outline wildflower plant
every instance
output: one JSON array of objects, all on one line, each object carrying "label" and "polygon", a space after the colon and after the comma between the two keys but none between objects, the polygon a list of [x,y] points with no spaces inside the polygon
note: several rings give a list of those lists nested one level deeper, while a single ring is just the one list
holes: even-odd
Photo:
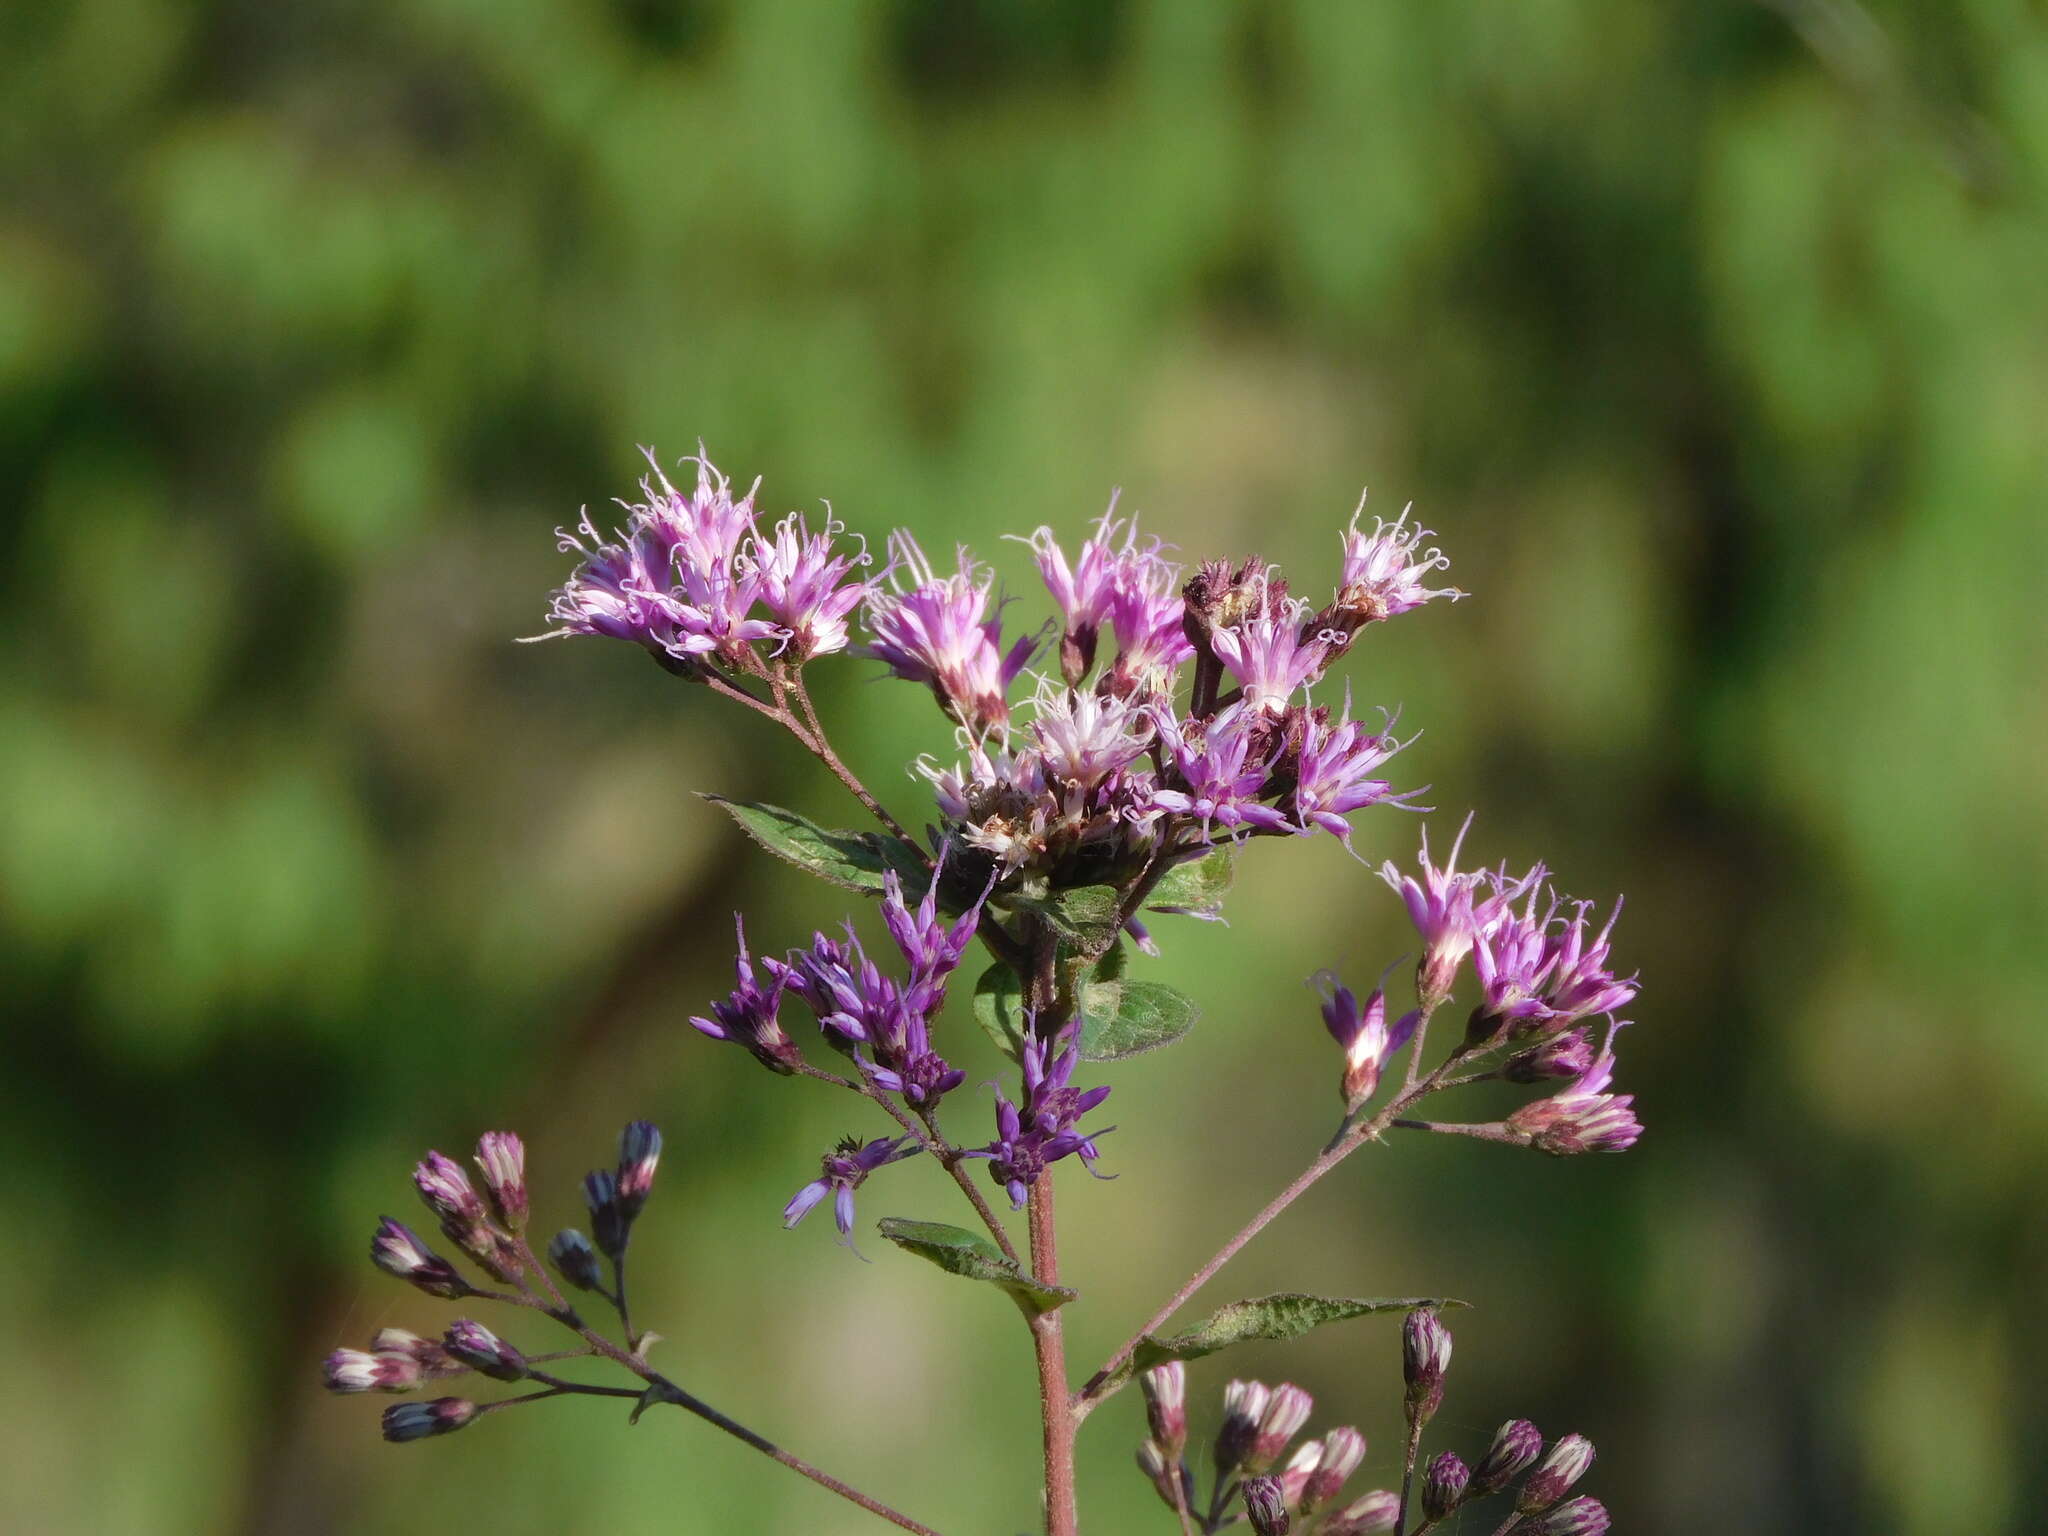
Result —
[{"label": "wildflower plant", "polygon": [[[680,679],[770,720],[844,786],[874,825],[833,830],[782,808],[706,794],[764,848],[809,874],[879,903],[886,944],[865,943],[851,924],[772,954],[737,916],[734,985],[689,1022],[777,1075],[865,1101],[876,1124],[828,1149],[781,1213],[792,1228],[823,1204],[849,1247],[868,1207],[889,1204],[893,1164],[927,1156],[956,1184],[971,1225],[885,1215],[878,1235],[951,1275],[996,1286],[1014,1300],[1035,1346],[1048,1536],[1078,1531],[1073,1444],[1084,1421],[1135,1380],[1146,1410],[1137,1463],[1184,1536],[1246,1523],[1257,1533],[1424,1533],[1481,1500],[1503,1500],[1503,1534],[1585,1536],[1607,1529],[1606,1510],[1572,1491],[1593,1459],[1589,1442],[1509,1419],[1487,1445],[1421,1454],[1453,1358],[1446,1299],[1272,1295],[1234,1301],[1172,1332],[1166,1326],[1273,1218],[1362,1147],[1403,1131],[1464,1136],[1560,1156],[1628,1150],[1641,1135],[1630,1095],[1614,1093],[1616,1046],[1637,987],[1609,958],[1618,910],[1559,896],[1546,868],[1464,868],[1469,816],[1439,863],[1422,831],[1419,857],[1379,867],[1416,929],[1411,1003],[1389,998],[1397,960],[1362,997],[1334,970],[1314,978],[1341,1107],[1308,1165],[1085,1376],[1068,1368],[1064,1314],[1081,1300],[1062,1267],[1054,1191],[1063,1167],[1099,1175],[1112,1125],[1093,1068],[1179,1042],[1197,1017],[1193,1000],[1148,971],[1158,922],[1219,920],[1236,863],[1258,844],[1332,836],[1354,852],[1408,843],[1393,813],[1421,811],[1390,713],[1355,712],[1333,673],[1373,627],[1463,593],[1432,582],[1449,562],[1407,518],[1344,528],[1327,598],[1303,598],[1258,558],[1180,565],[1114,503],[1072,551],[1047,527],[1026,539],[1055,611],[1043,629],[1013,628],[990,573],[965,548],[938,559],[901,529],[883,539],[884,563],[833,516],[768,521],[700,454],[680,491],[648,453],[651,471],[615,532],[584,518],[561,542],[580,562],[553,600],[550,636],[597,635],[631,642]],[[454,1259],[391,1217],[373,1235],[372,1262],[425,1293],[495,1319],[458,1318],[436,1341],[394,1328],[325,1362],[335,1392],[434,1393],[386,1409],[384,1435],[399,1442],[451,1433],[510,1406],[579,1395],[682,1408],[903,1530],[932,1528],[804,1462],[686,1391],[655,1365],[627,1300],[627,1251],[653,1189],[661,1136],[639,1121],[621,1135],[616,1162],[583,1178],[584,1226],[559,1229],[536,1253],[522,1143],[506,1131],[481,1138],[474,1168],[429,1152],[413,1180]],[[1205,1458],[1191,1452],[1188,1364],[1249,1340],[1276,1340],[1372,1313],[1400,1317],[1404,1436],[1398,1489],[1351,1489],[1368,1447],[1350,1425],[1303,1434],[1314,1406],[1298,1386],[1229,1381]],[[810,667],[865,662],[929,691],[944,719],[909,764],[931,796],[921,835],[897,820],[837,755],[809,686]],[[1434,1103],[1480,1081],[1519,1085],[1530,1097],[1500,1120],[1447,1119]],[[1006,1057],[991,1117],[962,1086]],[[940,1019],[950,992],[969,992],[982,1038]],[[1449,1039],[1431,1023],[1462,991],[1471,1007]],[[563,1330],[556,1350],[529,1351],[543,1323]],[[480,1402],[482,1380],[516,1389]]]}]

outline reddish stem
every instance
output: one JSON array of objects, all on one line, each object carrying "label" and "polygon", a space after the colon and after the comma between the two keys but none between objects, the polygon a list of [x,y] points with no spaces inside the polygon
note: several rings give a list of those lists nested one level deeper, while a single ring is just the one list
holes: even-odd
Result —
[{"label": "reddish stem", "polygon": [[[1056,1309],[1037,1315],[1031,1323],[1038,1373],[1042,1424],[1047,1536],[1078,1536],[1074,1454],[1078,1417],[1070,1401],[1061,1312]],[[1057,1286],[1059,1274],[1052,1177],[1049,1170],[1034,1183],[1028,1203],[1032,1274],[1041,1281]]]}]

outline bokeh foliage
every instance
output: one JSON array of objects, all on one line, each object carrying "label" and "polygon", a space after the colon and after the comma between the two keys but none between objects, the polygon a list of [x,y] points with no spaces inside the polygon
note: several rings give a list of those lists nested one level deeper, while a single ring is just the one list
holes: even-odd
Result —
[{"label": "bokeh foliage", "polygon": [[[8,1031],[0,1525],[41,1532],[456,1530],[861,1530],[857,1517],[708,1434],[575,1403],[404,1452],[376,1444],[368,1408],[314,1390],[324,1350],[436,1310],[368,1276],[362,1242],[420,1147],[523,1128],[558,1214],[618,1122],[650,1114],[671,1137],[641,1269],[667,1364],[690,1387],[950,1531],[1022,1530],[1034,1480],[1027,1352],[1006,1307],[868,1240],[869,1266],[774,1218],[846,1112],[688,1034],[681,1020],[721,984],[735,905],[778,947],[842,908],[752,851],[690,788],[732,789],[850,819],[768,733],[613,646],[515,649],[560,573],[547,530],[632,485],[636,443],[711,450],[779,510],[830,500],[855,528],[970,540],[1030,592],[1012,530],[1082,527],[1115,486],[1190,555],[1256,549],[1317,582],[1361,481],[1441,528],[1472,601],[1390,625],[1349,669],[1359,696],[1428,731],[1400,762],[1492,857],[1549,858],[1571,890],[1630,893],[1622,950],[1648,980],[1624,1069],[1652,1133],[1630,1157],[1559,1166],[1481,1146],[1398,1145],[1320,1190],[1212,1298],[1297,1287],[1467,1296],[1445,1422],[1468,1454],[1510,1412],[1599,1442],[1598,1488],[1628,1530],[2020,1532],[2047,1502],[2042,1326],[2048,854],[2048,449],[2048,24],[2018,0],[1748,4],[974,3],[72,0],[0,16],[0,450],[9,505],[0,679],[0,942]],[[1333,1065],[1299,978],[1331,962],[1364,981],[1407,943],[1394,902],[1339,849],[1256,849],[1224,933],[1161,922],[1167,960],[1208,1014],[1175,1051],[1112,1068],[1116,1182],[1064,1190],[1079,1353],[1101,1352],[1313,1147],[1334,1111]],[[1394,1468],[1394,1330],[1370,1322],[1236,1366],[1295,1378],[1374,1437],[1368,1477]],[[845,661],[818,671],[852,758],[908,813],[902,757],[945,745],[920,694]],[[1102,1531],[1154,1520],[1121,1400],[1084,1433],[1084,1510]],[[950,1215],[934,1171],[909,1164],[869,1191],[866,1214]],[[1407,855],[1414,823],[1379,811],[1360,830],[1366,856]]]}]

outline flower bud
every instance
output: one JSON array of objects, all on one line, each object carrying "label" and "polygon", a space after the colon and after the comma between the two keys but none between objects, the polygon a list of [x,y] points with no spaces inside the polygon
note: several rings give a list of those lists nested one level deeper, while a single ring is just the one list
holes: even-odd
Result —
[{"label": "flower bud", "polygon": [[1253,1476],[1243,1483],[1241,1492],[1251,1527],[1258,1536],[1287,1536],[1291,1528],[1291,1521],[1279,1479],[1269,1476]]},{"label": "flower bud", "polygon": [[1470,1480],[1470,1474],[1464,1461],[1454,1453],[1444,1452],[1433,1459],[1426,1472],[1421,1498],[1423,1514],[1431,1521],[1442,1521],[1465,1500]]},{"label": "flower bud", "polygon": [[573,1287],[586,1291],[600,1289],[601,1279],[598,1255],[587,1237],[578,1229],[570,1228],[559,1232],[551,1239],[547,1250],[549,1258],[563,1278]]},{"label": "flower bud", "polygon": [[1185,1365],[1177,1360],[1141,1373],[1140,1384],[1146,1400],[1148,1421],[1152,1436],[1169,1461],[1178,1459],[1185,1449],[1187,1434],[1185,1403]]},{"label": "flower bud", "polygon": [[1549,1080],[1579,1077],[1590,1069],[1596,1057],[1589,1031],[1582,1028],[1556,1035],[1509,1058],[1500,1071],[1505,1080],[1520,1084],[1534,1084]]},{"label": "flower bud", "polygon": [[1611,1519],[1604,1505],[1596,1497],[1580,1496],[1563,1502],[1522,1528],[1533,1536],[1603,1536],[1610,1529]]},{"label": "flower bud", "polygon": [[483,1203],[460,1166],[439,1152],[431,1152],[416,1167],[413,1179],[424,1203],[438,1217],[444,1234],[489,1273],[503,1281],[513,1281],[520,1271],[516,1254],[489,1222]]},{"label": "flower bud", "polygon": [[1324,1522],[1320,1536],[1379,1536],[1394,1529],[1398,1519],[1401,1501],[1397,1494],[1389,1490],[1375,1490],[1348,1505]]},{"label": "flower bud", "polygon": [[529,1200],[524,1169],[524,1148],[520,1138],[512,1132],[487,1132],[479,1139],[475,1159],[482,1173],[492,1213],[507,1230],[516,1233],[524,1229],[529,1214]]},{"label": "flower bud", "polygon": [[426,1402],[410,1402],[387,1407],[382,1416],[382,1433],[386,1441],[402,1443],[460,1430],[478,1416],[479,1410],[476,1404],[464,1399],[449,1397]]},{"label": "flower bud", "polygon": [[1226,1387],[1224,1397],[1224,1417],[1212,1446],[1214,1460],[1219,1475],[1227,1477],[1237,1471],[1251,1450],[1271,1394],[1269,1388],[1255,1381],[1232,1380]]},{"label": "flower bud", "polygon": [[1560,1438],[1540,1460],[1516,1493],[1515,1508],[1521,1515],[1539,1513],[1558,1503],[1575,1483],[1580,1480],[1593,1462],[1595,1454],[1593,1445],[1582,1435],[1574,1433]]},{"label": "flower bud", "polygon": [[1419,1309],[1408,1314],[1404,1324],[1403,1341],[1403,1363],[1406,1386],[1405,1409],[1410,1426],[1425,1424],[1436,1413],[1442,1401],[1444,1381],[1452,1351],[1452,1338],[1433,1310]]},{"label": "flower bud", "polygon": [[615,1178],[616,1200],[626,1222],[633,1222],[645,1206],[661,1154],[662,1138],[658,1129],[649,1121],[634,1121],[622,1131],[619,1143],[619,1161]]},{"label": "flower bud", "polygon": [[343,1348],[328,1355],[323,1363],[323,1382],[329,1391],[346,1394],[369,1391],[402,1392],[412,1390],[420,1384],[424,1374],[416,1361],[406,1354],[377,1352]]},{"label": "flower bud", "polygon": [[433,1253],[415,1233],[392,1218],[384,1217],[373,1237],[370,1256],[377,1267],[398,1278],[406,1280],[427,1294],[448,1299],[456,1299],[470,1294],[471,1288],[450,1263]]},{"label": "flower bud", "polygon": [[1271,1393],[1250,1446],[1241,1463],[1244,1472],[1254,1475],[1264,1473],[1277,1463],[1312,1411],[1313,1400],[1306,1391],[1292,1384],[1283,1384]]},{"label": "flower bud", "polygon": [[1296,1501],[1302,1514],[1307,1515],[1333,1502],[1341,1491],[1343,1484],[1362,1462],[1367,1448],[1366,1437],[1354,1428],[1346,1426],[1329,1431],[1319,1446],[1312,1445],[1304,1448],[1316,1451],[1316,1458]]},{"label": "flower bud", "polygon": [[385,1328],[373,1336],[372,1349],[379,1354],[393,1354],[406,1356],[418,1366],[423,1379],[431,1380],[435,1378],[462,1374],[469,1368],[450,1357],[438,1341],[428,1339],[401,1328]]},{"label": "flower bud", "polygon": [[616,1259],[624,1253],[629,1239],[630,1222],[619,1205],[615,1178],[612,1173],[600,1170],[586,1174],[583,1186],[586,1204],[590,1214],[596,1246],[607,1256]]},{"label": "flower bud", "polygon": [[1184,1469],[1176,1458],[1168,1455],[1156,1441],[1148,1439],[1137,1450],[1137,1464],[1150,1480],[1167,1506],[1177,1511],[1184,1506],[1177,1500],[1176,1488],[1180,1488],[1185,1498]]},{"label": "flower bud", "polygon": [[522,1354],[482,1324],[465,1319],[452,1324],[444,1336],[443,1345],[450,1356],[486,1376],[496,1380],[510,1382],[523,1380],[530,1372]]},{"label": "flower bud", "polygon": [[1472,1475],[1472,1497],[1498,1493],[1537,1460],[1543,1449],[1542,1437],[1536,1426],[1528,1420],[1516,1419],[1502,1425]]}]

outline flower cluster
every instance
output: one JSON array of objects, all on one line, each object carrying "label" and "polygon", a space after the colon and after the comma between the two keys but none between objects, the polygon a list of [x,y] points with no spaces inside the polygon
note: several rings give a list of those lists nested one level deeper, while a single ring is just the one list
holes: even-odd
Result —
[{"label": "flower cluster", "polygon": [[542,637],[598,635],[634,641],[676,671],[718,666],[759,673],[762,644],[792,663],[848,648],[847,618],[870,589],[852,573],[871,561],[863,546],[837,547],[844,526],[829,516],[816,533],[799,514],[791,514],[764,536],[758,530],[754,487],[735,498],[729,479],[699,454],[694,489],[686,495],[671,483],[650,450],[645,450],[651,473],[641,481],[642,502],[621,504],[627,515],[625,527],[606,537],[585,512],[577,528],[560,532],[561,549],[579,555],[581,563],[550,603],[554,628]]},{"label": "flower cluster", "polygon": [[1070,1025],[1054,1042],[1032,1037],[1021,1048],[1021,1067],[1024,1092],[1021,1106],[999,1092],[997,1104],[998,1138],[986,1148],[965,1155],[989,1160],[994,1178],[1010,1196],[1014,1208],[1023,1207],[1029,1191],[1049,1164],[1076,1153],[1091,1171],[1099,1154],[1094,1140],[1114,1127],[1083,1132],[1077,1123],[1106,1099],[1111,1090],[1104,1085],[1080,1091],[1070,1085],[1079,1058],[1078,1025]]},{"label": "flower cluster", "polygon": [[[604,1353],[624,1362],[653,1336],[628,1333],[627,1350],[609,1344],[585,1325],[536,1256],[525,1234],[530,1209],[524,1147],[518,1135],[494,1130],[479,1139],[474,1160],[484,1186],[480,1192],[461,1163],[431,1151],[414,1169],[414,1186],[446,1236],[487,1276],[510,1291],[478,1285],[393,1217],[383,1218],[372,1238],[371,1259],[377,1268],[438,1299],[477,1301],[525,1309],[572,1329],[587,1347],[529,1356],[474,1318],[457,1319],[437,1341],[396,1327],[378,1331],[367,1349],[341,1348],[326,1356],[323,1381],[333,1393],[408,1393],[445,1379],[472,1375],[504,1383],[537,1382],[538,1393],[481,1404],[456,1395],[393,1405],[382,1416],[384,1438],[404,1442],[454,1432],[490,1412],[540,1397],[577,1394],[639,1397],[637,1390],[563,1380],[539,1367],[560,1359]],[[574,1228],[561,1230],[548,1244],[548,1257],[570,1288],[598,1293],[626,1316],[623,1263],[634,1223],[646,1205],[662,1150],[657,1128],[642,1120],[624,1128],[614,1168],[589,1173],[583,1187],[596,1243]],[[611,1261],[611,1284],[603,1280],[599,1250]]]}]

